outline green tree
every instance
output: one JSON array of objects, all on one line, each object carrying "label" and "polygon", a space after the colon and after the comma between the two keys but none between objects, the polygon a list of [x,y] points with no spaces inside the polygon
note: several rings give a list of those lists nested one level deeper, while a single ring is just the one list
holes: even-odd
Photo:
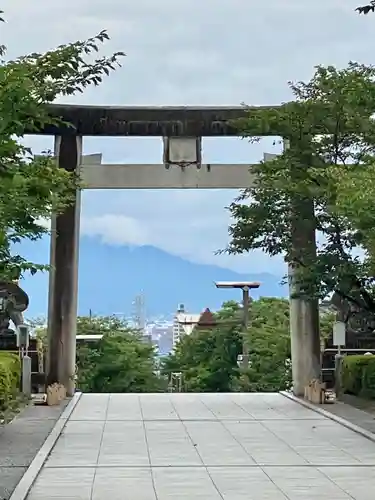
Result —
[{"label": "green tree", "polygon": [[274,298],[270,297],[253,301],[251,307],[251,325],[247,334],[250,354],[249,361],[249,369],[241,376],[237,385],[237,390],[243,390],[253,392],[274,392],[287,389],[291,387],[290,344],[289,321],[289,301],[285,299]]},{"label": "green tree", "polygon": [[226,302],[216,314],[218,325],[209,331],[196,330],[189,336],[184,337],[177,347],[175,353],[171,355],[164,361],[163,368],[164,373],[181,372],[183,377],[183,389],[188,392],[226,392],[234,390],[262,391],[269,390],[278,390],[287,386],[286,380],[289,375],[289,367],[285,368],[290,357],[289,326],[289,308],[288,301],[282,299],[264,298],[251,302],[250,309],[251,325],[247,333],[250,350],[250,369],[245,373],[238,368],[237,358],[242,352],[242,307],[234,301]]},{"label": "green tree", "polygon": [[336,313],[332,311],[325,311],[320,314],[320,337],[325,341],[329,339],[333,334],[333,326],[336,320]]},{"label": "green tree", "polygon": [[177,346],[174,353],[165,358],[162,363],[162,373],[168,376],[173,372],[181,372],[183,379],[183,389],[187,392],[227,392],[231,390],[233,379],[238,376],[237,357],[241,350],[241,341],[239,331],[238,322],[226,323],[224,319],[216,328],[208,330],[195,329],[189,336],[185,336]]},{"label": "green tree", "polygon": [[364,269],[367,274],[371,276],[375,274],[375,207],[374,203],[375,191],[375,163],[363,169],[356,169],[341,177],[338,184],[337,211],[349,220],[353,226],[357,228],[361,238],[361,246],[364,251],[366,259],[364,263],[366,267]]},{"label": "green tree", "polygon": [[119,52],[107,57],[93,59],[92,55],[99,50],[97,46],[110,38],[104,30],[96,36],[87,40],[60,46],[56,49],[42,54],[33,53],[10,61],[5,59],[6,47],[0,46],[0,236],[0,279],[18,279],[26,270],[33,273],[46,267],[29,262],[19,254],[14,254],[13,244],[18,243],[24,239],[39,239],[47,230],[40,221],[50,217],[52,213],[61,213],[73,200],[76,189],[80,187],[80,181],[74,173],[69,173],[57,166],[49,152],[36,159],[31,150],[22,145],[21,140],[26,133],[38,132],[40,128],[48,124],[62,124],[61,120],[50,115],[48,105],[60,97],[72,95],[83,90],[90,85],[98,85],[104,76],[114,69],[123,54]]},{"label": "green tree", "polygon": [[77,385],[83,392],[112,392],[116,393],[129,392],[154,392],[160,390],[161,383],[156,373],[155,355],[153,346],[142,341],[141,335],[138,331],[128,327],[125,322],[115,317],[78,317],[77,322],[77,335],[104,335],[98,342],[89,342],[78,345],[77,352]]},{"label": "green tree", "polygon": [[83,316],[77,317],[77,335],[102,335],[115,332],[119,333],[123,332],[124,333],[134,332],[134,329],[129,328],[129,327],[125,321],[117,316]]},{"label": "green tree", "polygon": [[[289,301],[281,298],[266,297],[251,301],[250,308],[251,321],[247,334],[249,348],[249,369],[245,371],[237,367],[237,356],[242,353],[242,307],[234,301],[226,302],[216,314],[218,326],[210,331],[194,330],[191,335],[183,338],[176,348],[175,352],[163,360],[162,372],[168,376],[172,373],[182,373],[183,389],[188,392],[228,392],[232,391],[273,392],[290,388],[292,383],[289,323]],[[331,335],[334,318],[331,313],[321,315],[321,328],[325,336]]]},{"label": "green tree", "polygon": [[[276,109],[260,109],[237,123],[244,136],[253,136],[277,125],[281,135],[290,140],[290,147],[273,161],[263,162],[255,168],[257,177],[253,186],[245,191],[228,207],[234,222],[229,228],[231,239],[226,251],[232,254],[239,254],[260,248],[271,256],[280,254],[297,266],[300,294],[312,298],[324,298],[334,290],[344,298],[375,312],[375,304],[373,298],[373,278],[369,271],[369,260],[363,261],[352,251],[361,247],[366,253],[366,233],[353,217],[349,217],[348,204],[343,203],[340,190],[359,174],[374,171],[375,125],[372,117],[375,111],[375,68],[352,63],[347,68],[340,70],[333,67],[317,67],[313,78],[307,83],[301,82],[289,84],[296,99]],[[295,243],[297,238],[306,242],[306,235],[312,242],[317,231],[323,236],[316,252],[301,245],[297,251]]]},{"label": "green tree", "polygon": [[40,367],[43,368],[41,371],[45,370],[44,369],[44,364],[47,351],[48,342],[47,341],[47,325],[46,327],[47,322],[45,318],[41,317],[37,317],[28,321],[28,325],[30,326],[32,334],[36,337],[37,341],[37,347]]},{"label": "green tree", "polygon": [[241,311],[241,307],[239,303],[233,300],[229,301],[227,301],[223,303],[221,309],[216,313],[216,317],[219,321],[223,322],[226,320],[231,320],[236,319],[238,320],[242,315]]}]

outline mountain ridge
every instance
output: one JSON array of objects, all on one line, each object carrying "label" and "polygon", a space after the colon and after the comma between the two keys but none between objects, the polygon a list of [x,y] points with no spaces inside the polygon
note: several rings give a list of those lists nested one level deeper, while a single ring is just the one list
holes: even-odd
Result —
[{"label": "mountain ridge", "polygon": [[[240,300],[240,292],[236,290],[217,290],[213,281],[239,281],[248,280],[261,282],[261,288],[252,292],[253,297],[266,296],[287,296],[287,288],[279,283],[283,277],[265,273],[240,273],[214,265],[195,263],[151,246],[130,247],[124,246],[114,246],[101,242],[99,238],[83,236],[80,240],[79,279],[79,299],[78,310],[80,315],[88,314],[89,310],[98,315],[120,314],[132,315],[132,301],[142,292],[145,298],[146,317],[150,318],[161,315],[169,315],[175,311],[179,303],[183,303],[188,311],[193,313],[202,311],[207,307],[213,310],[219,308],[223,301],[231,299]],[[29,315],[39,315],[47,311],[48,273],[39,273],[33,277],[27,277],[21,283],[30,297]],[[32,244],[22,245],[27,257],[34,261],[47,262],[49,251],[49,237]]]}]

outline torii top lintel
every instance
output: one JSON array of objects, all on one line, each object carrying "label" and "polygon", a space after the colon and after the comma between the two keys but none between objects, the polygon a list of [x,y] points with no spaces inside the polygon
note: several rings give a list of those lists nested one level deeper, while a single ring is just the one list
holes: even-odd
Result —
[{"label": "torii top lintel", "polygon": [[[62,119],[74,127],[58,127],[47,126],[38,133],[45,135],[66,135],[75,134],[83,136],[162,136],[187,137],[220,136],[238,136],[242,135],[238,128],[234,126],[233,121],[251,115],[252,109],[255,113],[261,107],[192,107],[188,106],[172,107],[122,107],[100,106],[60,105],[51,105],[51,114]],[[276,130],[266,130],[260,135],[271,136],[279,135]],[[272,109],[266,106],[262,109]]]}]

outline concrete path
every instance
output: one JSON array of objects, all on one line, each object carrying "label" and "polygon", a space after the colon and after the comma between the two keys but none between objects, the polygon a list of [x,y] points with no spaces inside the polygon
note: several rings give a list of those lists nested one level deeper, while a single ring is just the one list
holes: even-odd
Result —
[{"label": "concrete path", "polygon": [[50,407],[35,406],[31,405],[23,409],[15,418],[11,423],[0,427],[0,500],[8,500],[16,486],[29,466],[53,428],[64,409],[66,405],[67,401],[60,406]]},{"label": "concrete path", "polygon": [[324,500],[373,500],[375,488],[375,443],[292,401],[279,394],[130,394],[94,395],[82,396],[57,443],[28,496],[29,500],[63,499],[68,500],[264,500]]}]

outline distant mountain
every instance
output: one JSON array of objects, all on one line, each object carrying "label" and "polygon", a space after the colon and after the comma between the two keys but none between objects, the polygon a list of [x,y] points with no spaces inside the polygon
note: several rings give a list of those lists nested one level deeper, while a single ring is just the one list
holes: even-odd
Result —
[{"label": "distant mountain", "polygon": [[[90,308],[96,314],[123,313],[127,315],[132,313],[132,303],[135,297],[142,290],[145,297],[147,318],[159,315],[168,315],[175,311],[178,304],[183,303],[188,312],[199,312],[208,307],[214,310],[220,307],[223,301],[231,299],[240,300],[240,292],[235,290],[217,290],[214,285],[214,281],[256,280],[261,282],[261,289],[253,292],[253,296],[287,296],[286,287],[280,285],[281,277],[265,273],[246,275],[212,265],[206,265],[193,263],[150,246],[132,248],[106,245],[96,238],[82,237],[80,245],[79,294],[79,315],[88,314]],[[48,273],[26,278],[22,285],[30,296],[29,316],[45,314],[47,307]],[[49,243],[47,239],[33,244],[28,244],[26,253],[28,258],[43,262],[48,260]]]}]

